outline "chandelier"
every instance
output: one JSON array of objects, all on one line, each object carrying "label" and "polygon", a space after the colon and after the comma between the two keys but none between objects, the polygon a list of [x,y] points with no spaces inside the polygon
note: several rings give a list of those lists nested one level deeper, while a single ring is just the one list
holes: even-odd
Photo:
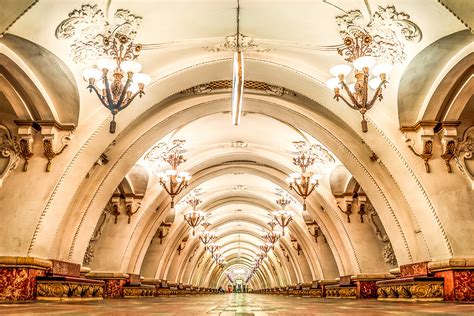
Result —
[{"label": "chandelier", "polygon": [[303,210],[306,210],[306,199],[314,190],[318,186],[321,175],[311,172],[307,171],[308,167],[312,166],[316,161],[317,153],[312,149],[316,146],[309,146],[304,142],[293,142],[298,151],[297,156],[293,158],[293,164],[301,169],[301,173],[290,173],[288,178],[286,180],[289,184],[290,189],[294,190],[303,200]]},{"label": "chandelier", "polygon": [[282,235],[285,236],[285,228],[290,224],[293,219],[292,217],[293,213],[293,212],[285,210],[286,206],[291,203],[291,198],[288,194],[287,196],[282,195],[279,199],[276,200],[276,202],[281,208],[281,210],[275,211],[272,214],[272,220],[276,222],[282,229]]},{"label": "chandelier", "polygon": [[218,260],[221,259],[222,255],[223,254],[219,251],[215,251],[212,255],[213,258],[216,263],[218,263]]},{"label": "chandelier", "polygon": [[[344,43],[345,47],[338,49],[338,53],[353,65],[346,64],[336,65],[330,69],[330,73],[335,77],[328,80],[326,84],[329,88],[334,90],[334,97],[338,102],[340,98],[351,108],[360,112],[362,116],[361,126],[364,133],[368,131],[367,122],[365,118],[366,112],[371,109],[377,100],[382,101],[382,88],[386,88],[387,76],[392,69],[392,64],[386,63],[376,64],[375,58],[371,56],[372,50],[371,46],[372,42],[372,36],[361,31],[355,34],[354,37],[349,36],[344,39]],[[352,65],[354,68],[354,74],[355,82],[351,83],[347,82],[346,78],[352,71]],[[375,91],[371,99],[369,96],[369,88]],[[345,91],[346,97],[340,93],[341,87]]]},{"label": "chandelier", "polygon": [[274,227],[278,224],[273,220],[268,223],[268,224],[271,228],[271,230],[270,232],[263,235],[262,236],[263,239],[269,243],[273,244],[272,245],[272,249],[274,249],[274,245],[277,243],[280,238],[280,234],[279,232],[274,230]]},{"label": "chandelier", "polygon": [[212,242],[210,243],[208,243],[207,247],[208,251],[212,254],[210,255],[214,255],[214,253],[218,251],[219,246],[216,244]]},{"label": "chandelier", "polygon": [[207,216],[208,215],[204,212],[199,210],[196,210],[197,205],[203,202],[199,199],[193,194],[186,199],[186,201],[192,208],[192,210],[188,211],[184,216],[185,220],[192,229],[192,235],[195,236],[195,229],[204,221]]},{"label": "chandelier", "polygon": [[183,189],[187,187],[191,178],[188,172],[178,172],[177,170],[178,166],[186,161],[182,154],[182,145],[185,141],[175,142],[175,146],[170,149],[167,154],[163,155],[163,160],[169,164],[172,168],[158,174],[160,184],[161,184],[167,193],[171,198],[171,208],[174,209],[174,199]]},{"label": "chandelier", "polygon": [[259,248],[262,252],[263,253],[267,254],[272,248],[273,250],[273,244],[269,242],[267,242],[261,245],[259,245]]},{"label": "chandelier", "polygon": [[199,238],[203,245],[207,248],[207,245],[213,241],[216,237],[214,233],[206,230],[200,234]]},{"label": "chandelier", "polygon": [[126,35],[118,33],[113,33],[103,39],[105,56],[97,59],[94,68],[85,69],[83,73],[83,77],[89,84],[87,87],[91,93],[94,91],[103,105],[111,112],[112,118],[109,129],[109,133],[115,133],[116,128],[115,115],[130,105],[137,95],[141,97],[144,93],[144,87],[151,82],[150,76],[140,72],[142,67],[136,60],[142,49],[142,45],[133,43],[130,38]]}]

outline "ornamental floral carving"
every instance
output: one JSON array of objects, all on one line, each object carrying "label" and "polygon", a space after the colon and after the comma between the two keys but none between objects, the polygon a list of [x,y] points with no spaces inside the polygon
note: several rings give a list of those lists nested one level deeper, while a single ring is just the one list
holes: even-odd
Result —
[{"label": "ornamental floral carving", "polygon": [[[0,148],[0,188],[5,177],[17,167],[20,159],[20,148],[16,138],[12,136],[10,130],[6,126],[0,125],[0,135],[1,139]],[[2,162],[4,159],[5,163]]]},{"label": "ornamental floral carving", "polygon": [[270,49],[262,47],[256,43],[253,37],[245,35],[241,33],[236,34],[230,35],[225,37],[224,43],[216,44],[218,45],[208,47],[204,47],[204,49],[210,52],[235,51],[237,51],[237,45],[240,51],[266,52],[272,51]]},{"label": "ornamental floral carving", "polygon": [[419,42],[422,38],[422,33],[420,29],[414,22],[410,20],[410,16],[406,13],[397,11],[394,6],[385,6],[387,7],[378,6],[377,11],[372,14],[368,23],[362,14],[359,10],[352,10],[343,15],[336,17],[336,22],[338,26],[339,32],[343,40],[347,38],[354,38],[361,35],[370,35],[373,41],[367,53],[375,57],[380,57],[385,60],[394,63],[403,63],[406,57],[404,41],[413,42]]},{"label": "ornamental floral carving", "polygon": [[95,5],[86,5],[82,5],[80,9],[76,9],[69,13],[68,18],[64,19],[56,28],[55,35],[57,39],[72,39],[71,50],[71,57],[75,63],[87,63],[104,54],[105,48],[104,40],[117,34],[125,35],[132,40],[136,35],[136,31],[142,20],[142,17],[131,14],[129,10],[117,9],[111,22],[105,18],[104,12]]},{"label": "ornamental floral carving", "polygon": [[474,168],[472,159],[474,151],[474,127],[469,127],[471,128],[467,129],[462,138],[458,140],[455,146],[453,155],[456,163],[457,168],[465,175],[468,177],[471,182],[473,189],[474,187]]}]

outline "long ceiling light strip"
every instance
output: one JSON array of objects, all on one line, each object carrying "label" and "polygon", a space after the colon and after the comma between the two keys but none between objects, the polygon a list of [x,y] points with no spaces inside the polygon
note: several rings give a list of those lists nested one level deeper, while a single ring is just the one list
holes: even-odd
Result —
[{"label": "long ceiling light strip", "polygon": [[244,59],[243,54],[240,50],[240,1],[238,0],[237,3],[237,19],[236,52],[234,53],[233,70],[232,98],[232,104],[231,108],[232,116],[232,122],[234,126],[238,126],[240,124],[240,120],[242,109],[242,104],[244,84]]}]

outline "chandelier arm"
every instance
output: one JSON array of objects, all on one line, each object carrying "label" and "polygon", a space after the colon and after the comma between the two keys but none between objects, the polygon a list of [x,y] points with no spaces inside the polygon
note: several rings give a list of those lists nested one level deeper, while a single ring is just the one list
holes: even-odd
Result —
[{"label": "chandelier arm", "polygon": [[[127,92],[127,90],[130,85],[132,80],[129,78],[127,78],[127,80],[124,87],[123,86],[122,92],[118,101],[117,102],[117,111],[120,111],[126,107],[126,105],[122,107],[123,106],[121,106],[124,100],[125,96]],[[128,102],[127,106],[129,104]]]},{"label": "chandelier arm", "polygon": [[369,110],[375,103],[377,99],[378,98],[379,98],[382,92],[382,87],[388,82],[385,80],[383,80],[379,85],[376,90],[373,97],[370,102],[367,106],[366,109]]},{"label": "chandelier arm", "polygon": [[124,109],[130,105],[136,97],[138,95],[140,95],[140,97],[145,94],[143,91],[138,91],[129,98],[128,97],[127,102],[118,110],[120,111]]},{"label": "chandelier arm", "polygon": [[105,103],[105,102],[102,95],[99,92],[95,85],[90,85],[86,88],[89,89],[91,93],[93,89],[94,93],[95,92],[101,102],[106,108],[110,110],[110,109],[107,103]]},{"label": "chandelier arm", "polygon": [[180,192],[181,194],[181,192],[184,187],[185,180],[184,182],[184,180],[180,182],[174,194],[174,195],[178,195]]},{"label": "chandelier arm", "polygon": [[160,179],[160,183],[167,193],[168,195],[172,195],[172,193],[168,189],[165,182],[162,182]]},{"label": "chandelier arm", "polygon": [[103,79],[105,86],[107,101],[108,105],[107,106],[112,113],[113,115],[114,113],[115,107],[113,101],[113,99],[111,93],[109,81],[106,75],[107,74],[104,74]]},{"label": "chandelier arm", "polygon": [[311,195],[314,190],[317,186],[319,184],[315,183],[314,183],[309,191],[309,194],[308,192],[307,196]]},{"label": "chandelier arm", "polygon": [[345,103],[351,108],[358,111],[359,109],[359,108],[355,106],[346,99],[343,95],[339,95],[339,96],[343,101]]},{"label": "chandelier arm", "polygon": [[353,94],[350,90],[348,85],[347,85],[345,81],[340,81],[340,82],[342,85],[344,90],[350,99],[353,104],[351,104],[345,99],[343,95],[339,94],[342,100],[352,108],[356,110],[360,109],[359,103],[358,103]]},{"label": "chandelier arm", "polygon": [[368,110],[367,106],[368,96],[368,70],[364,70],[363,73],[364,74],[363,81],[363,88],[362,103],[362,107],[363,107],[367,110]]}]

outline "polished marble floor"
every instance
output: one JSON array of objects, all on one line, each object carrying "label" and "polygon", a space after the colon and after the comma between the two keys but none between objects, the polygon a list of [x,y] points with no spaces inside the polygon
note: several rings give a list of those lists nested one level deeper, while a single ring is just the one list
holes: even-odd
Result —
[{"label": "polished marble floor", "polygon": [[50,303],[43,302],[19,304],[0,304],[0,315],[34,315],[38,314],[53,315],[141,315],[145,314],[164,315],[240,315],[245,316],[256,315],[318,315],[322,314],[357,315],[447,315],[469,314],[474,315],[474,304],[438,303],[412,303],[378,302],[374,300],[353,300],[298,298],[278,296],[272,296],[253,294],[221,294],[219,295],[212,295],[189,297],[155,298],[129,299],[113,299],[93,302],[71,303],[60,302]]}]

